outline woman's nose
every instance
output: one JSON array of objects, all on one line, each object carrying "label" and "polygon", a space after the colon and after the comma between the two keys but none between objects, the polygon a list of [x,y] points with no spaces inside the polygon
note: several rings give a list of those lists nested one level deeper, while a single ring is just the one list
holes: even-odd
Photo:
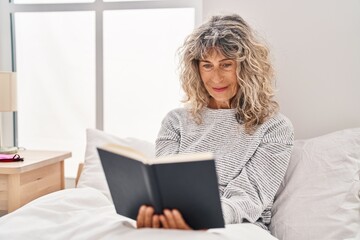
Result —
[{"label": "woman's nose", "polygon": [[215,69],[213,72],[212,81],[215,83],[219,83],[223,81],[223,76],[220,70],[219,69]]}]

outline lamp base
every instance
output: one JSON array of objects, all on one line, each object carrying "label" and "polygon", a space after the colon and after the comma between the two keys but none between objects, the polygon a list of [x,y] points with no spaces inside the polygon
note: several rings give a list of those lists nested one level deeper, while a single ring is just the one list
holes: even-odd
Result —
[{"label": "lamp base", "polygon": [[18,148],[16,147],[0,147],[0,154],[13,154],[18,152]]}]

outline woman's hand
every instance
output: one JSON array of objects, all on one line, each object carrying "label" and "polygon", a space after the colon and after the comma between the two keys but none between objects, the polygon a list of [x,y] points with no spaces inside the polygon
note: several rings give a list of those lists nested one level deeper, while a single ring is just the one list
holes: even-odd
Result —
[{"label": "woman's hand", "polygon": [[190,226],[186,223],[181,214],[178,210],[175,209],[171,210],[165,209],[164,212],[164,214],[159,216],[162,227],[166,229],[174,229],[191,230]]},{"label": "woman's hand", "polygon": [[149,206],[142,205],[139,209],[139,210],[137,218],[137,228],[159,228],[161,227],[160,224],[159,216],[153,213],[155,212],[153,207]]},{"label": "woman's hand", "polygon": [[164,210],[164,213],[160,216],[153,213],[155,212],[153,207],[149,206],[142,205],[139,210],[139,212],[137,218],[137,228],[162,228],[160,227],[167,229],[176,229],[191,230],[190,226],[186,223],[181,214],[178,210],[175,209],[171,210]]}]

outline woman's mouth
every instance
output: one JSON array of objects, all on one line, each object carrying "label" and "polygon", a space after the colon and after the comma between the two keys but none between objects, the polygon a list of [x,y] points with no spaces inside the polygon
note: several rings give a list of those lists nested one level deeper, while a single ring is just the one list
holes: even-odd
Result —
[{"label": "woman's mouth", "polygon": [[214,88],[212,89],[216,92],[222,92],[226,90],[227,88],[228,87],[224,87],[220,88]]}]

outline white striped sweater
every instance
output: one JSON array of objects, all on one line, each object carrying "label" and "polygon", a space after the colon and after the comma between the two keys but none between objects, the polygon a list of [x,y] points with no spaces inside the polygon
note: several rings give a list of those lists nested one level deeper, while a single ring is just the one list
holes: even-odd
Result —
[{"label": "white striped sweater", "polygon": [[184,108],[179,108],[169,112],[163,120],[156,142],[156,156],[181,153],[202,152],[210,152],[214,153],[223,213],[226,224],[245,222],[251,222],[267,229],[271,219],[271,209],[275,195],[284,177],[291,154],[294,138],[292,123],[283,115],[279,113],[274,116],[258,127],[256,131],[251,135],[245,133],[244,126],[236,121],[234,109],[213,109],[205,108],[202,113],[203,120],[201,124],[195,123],[190,112]]}]

